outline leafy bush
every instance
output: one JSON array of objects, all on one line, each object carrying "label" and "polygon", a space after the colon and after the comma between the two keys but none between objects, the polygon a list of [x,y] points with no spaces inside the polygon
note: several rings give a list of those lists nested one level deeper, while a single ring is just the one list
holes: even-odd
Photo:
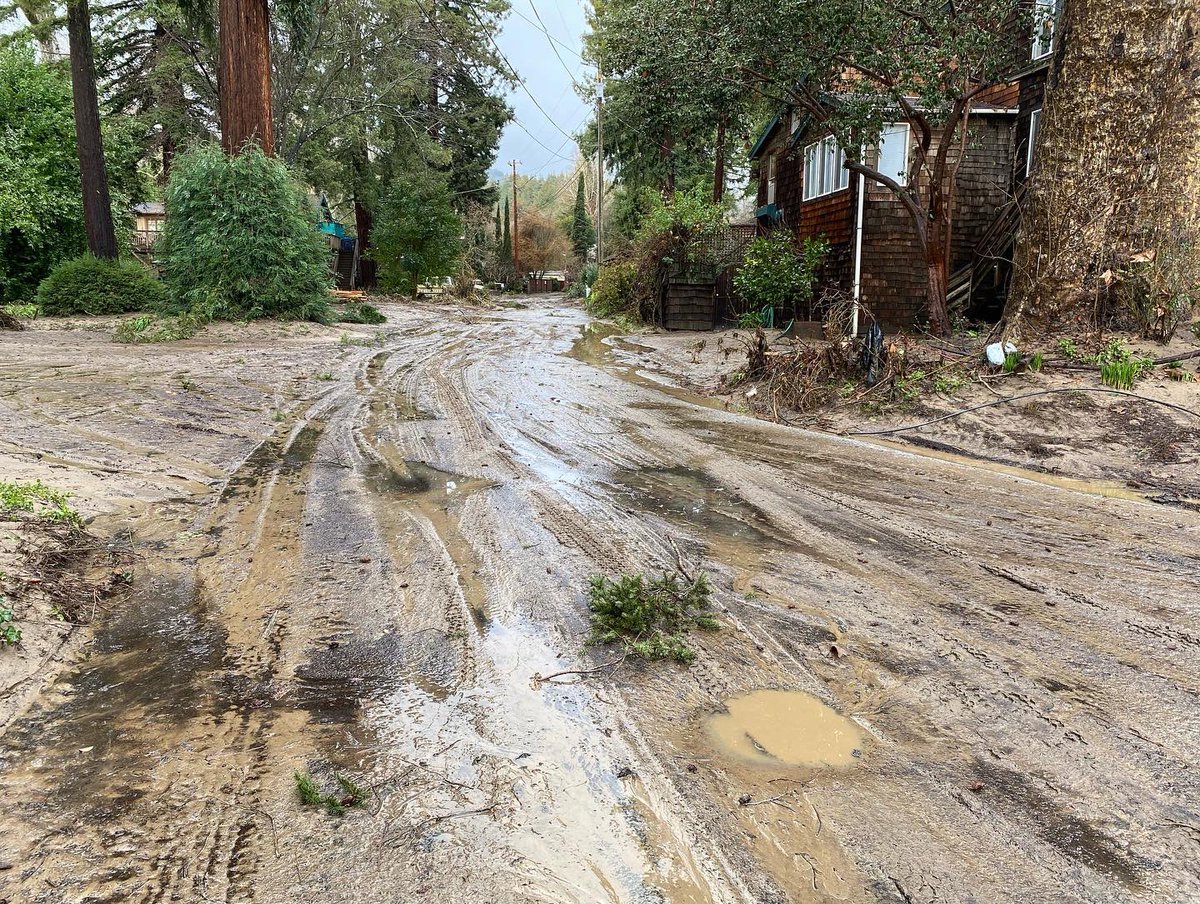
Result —
[{"label": "leafy bush", "polygon": [[114,341],[122,343],[139,344],[165,342],[187,339],[196,335],[202,327],[202,321],[194,315],[187,313],[164,317],[151,314],[140,315],[121,322],[114,332]]},{"label": "leafy bush", "polygon": [[49,316],[81,314],[93,315],[126,313],[160,306],[165,303],[167,295],[164,286],[136,261],[100,259],[87,254],[57,265],[38,287],[37,302],[42,313]]},{"label": "leafy bush", "polygon": [[309,774],[296,771],[294,777],[298,795],[305,806],[324,806],[331,815],[343,815],[347,808],[363,806],[366,802],[370,792],[349,778],[340,774],[334,776],[339,791],[325,794]]},{"label": "leafy bush", "polygon": [[347,304],[343,310],[336,315],[336,320],[340,322],[375,325],[386,322],[386,318],[378,308],[368,303],[362,302]]},{"label": "leafy bush", "polygon": [[411,293],[427,278],[449,275],[457,270],[461,253],[462,221],[453,209],[450,192],[445,182],[429,174],[417,174],[398,179],[383,199],[369,255],[379,262],[379,280],[385,288]]},{"label": "leafy bush", "polygon": [[[38,286],[56,264],[87,251],[69,70],[62,66],[37,63],[31,47],[20,38],[0,47],[0,304],[32,301]],[[108,177],[118,238],[127,236],[132,223],[128,214],[130,201],[143,195],[143,178],[136,169],[142,133],[130,117],[106,116],[102,124]]]},{"label": "leafy bush", "polygon": [[671,573],[650,581],[640,574],[624,575],[614,581],[598,574],[590,579],[591,634],[588,643],[593,644],[623,643],[629,653],[650,659],[672,658],[685,663],[694,660],[695,653],[686,643],[686,630],[692,624],[710,630],[719,626],[709,613],[711,590],[706,574],[700,573],[686,582]]},{"label": "leafy bush", "polygon": [[638,316],[638,301],[635,295],[635,284],[638,274],[637,265],[631,261],[615,261],[600,268],[596,277],[592,292],[586,301],[586,306],[590,312],[599,317]]},{"label": "leafy bush", "polygon": [[749,302],[752,309],[759,310],[770,307],[798,312],[805,310],[811,320],[811,305],[817,280],[817,271],[830,248],[829,243],[824,237],[806,239],[798,251],[789,230],[779,229],[766,236],[755,238],[748,247],[742,264],[733,277],[734,288]]},{"label": "leafy bush", "polygon": [[252,145],[236,156],[227,156],[216,145],[201,145],[174,159],[166,197],[166,218],[160,247],[165,259],[165,280],[174,297],[170,312],[191,313],[203,319],[252,319],[264,317],[329,322],[331,315],[328,300],[330,279],[328,247],[315,228],[316,215],[287,167]]}]

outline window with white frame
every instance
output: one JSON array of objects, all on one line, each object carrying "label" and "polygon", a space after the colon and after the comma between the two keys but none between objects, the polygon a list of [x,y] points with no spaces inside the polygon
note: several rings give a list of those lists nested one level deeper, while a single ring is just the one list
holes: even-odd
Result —
[{"label": "window with white frame", "polygon": [[1031,58],[1036,61],[1048,55],[1053,51],[1055,26],[1059,8],[1060,0],[1035,0],[1034,7],[1033,36]]},{"label": "window with white frame", "polygon": [[776,199],[777,177],[776,162],[776,155],[773,154],[768,156],[766,163],[767,165],[767,188],[766,203],[769,205],[775,203]]},{"label": "window with white frame", "polygon": [[804,150],[803,200],[809,200],[849,187],[849,172],[844,168],[845,154],[832,135],[807,146]]},{"label": "window with white frame", "polygon": [[893,179],[902,185],[907,184],[909,160],[909,126],[906,122],[885,124],[879,138],[877,168],[878,172]]},{"label": "window with white frame", "polygon": [[1030,125],[1027,150],[1026,173],[1027,176],[1031,173],[1034,160],[1035,143],[1040,124],[1042,109],[1039,108],[1032,111],[1030,117]]}]

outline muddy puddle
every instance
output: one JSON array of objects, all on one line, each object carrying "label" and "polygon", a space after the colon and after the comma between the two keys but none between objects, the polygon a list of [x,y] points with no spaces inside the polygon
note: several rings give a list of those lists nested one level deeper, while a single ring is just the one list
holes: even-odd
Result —
[{"label": "muddy puddle", "polygon": [[725,711],[710,716],[706,723],[706,732],[713,745],[724,754],[763,765],[822,766],[848,766],[862,753],[865,734],[860,727],[814,696],[803,692],[779,690],[758,690],[727,701]]},{"label": "muddy puddle", "polygon": [[722,410],[727,407],[724,402],[657,379],[640,370],[634,365],[622,365],[616,360],[615,344],[630,350],[646,350],[645,347],[624,339],[627,332],[616,324],[601,322],[592,322],[581,327],[581,334],[575,341],[566,355],[577,360],[609,371],[625,382],[668,396],[678,401],[697,406]]}]

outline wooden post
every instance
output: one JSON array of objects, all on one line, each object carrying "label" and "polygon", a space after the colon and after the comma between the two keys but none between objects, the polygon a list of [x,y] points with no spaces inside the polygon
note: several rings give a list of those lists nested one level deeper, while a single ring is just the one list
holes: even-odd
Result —
[{"label": "wooden post", "polygon": [[516,169],[519,161],[515,159],[510,161],[512,169],[513,195],[512,222],[512,252],[514,271],[518,280],[521,281],[521,272],[519,260],[519,234],[517,200],[517,173]]}]

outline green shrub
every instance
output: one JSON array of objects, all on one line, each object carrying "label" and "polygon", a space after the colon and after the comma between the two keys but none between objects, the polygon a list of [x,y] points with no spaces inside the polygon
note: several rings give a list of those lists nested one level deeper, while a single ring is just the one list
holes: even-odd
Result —
[{"label": "green shrub", "polygon": [[450,275],[458,270],[462,248],[463,222],[453,208],[451,192],[445,181],[431,174],[412,174],[394,181],[382,201],[369,255],[379,262],[379,280],[384,288],[413,293],[418,285],[431,277]]},{"label": "green shrub", "polygon": [[164,286],[141,265],[131,260],[110,260],[84,255],[57,265],[38,287],[37,302],[42,313],[49,316],[84,314],[93,315],[126,313],[160,306],[167,300]]},{"label": "green shrub", "polygon": [[285,165],[252,146],[232,158],[208,143],[175,158],[166,197],[166,218],[160,247],[165,259],[164,277],[173,297],[169,312],[194,314],[202,319],[246,320],[265,317],[329,322],[331,315],[328,299],[330,279],[328,246],[315,228],[316,216],[301,188]]},{"label": "green shrub", "polygon": [[0,514],[10,514],[14,512],[27,513],[37,519],[50,522],[71,524],[77,526],[82,523],[80,516],[69,504],[70,494],[50,487],[39,481],[29,482],[12,482],[0,481]]},{"label": "green shrub", "polygon": [[635,294],[635,285],[638,274],[637,264],[631,261],[615,261],[601,267],[595,279],[592,292],[586,301],[586,306],[591,313],[599,317],[613,317],[624,316],[637,318],[638,312],[638,301]]},{"label": "green shrub", "polygon": [[193,314],[183,313],[175,316],[159,316],[151,314],[143,314],[121,322],[114,332],[114,342],[137,344],[167,342],[191,338],[197,334],[204,324]]},{"label": "green shrub", "polygon": [[806,239],[798,250],[789,230],[779,229],[766,236],[756,238],[749,244],[742,264],[733,277],[734,288],[749,302],[752,309],[759,310],[770,307],[798,312],[803,311],[809,312],[816,284],[816,273],[830,246],[824,237]]},{"label": "green shrub", "polygon": [[629,653],[649,659],[672,658],[685,663],[693,660],[696,653],[686,644],[686,630],[692,625],[711,630],[719,626],[709,613],[711,590],[706,574],[700,573],[694,578],[684,582],[671,573],[650,581],[641,574],[624,575],[614,580],[596,574],[590,580],[591,633],[588,644],[623,643]]},{"label": "green shrub", "polygon": [[336,315],[336,321],[341,322],[376,325],[386,322],[386,317],[373,305],[364,302],[347,304],[344,309]]}]

